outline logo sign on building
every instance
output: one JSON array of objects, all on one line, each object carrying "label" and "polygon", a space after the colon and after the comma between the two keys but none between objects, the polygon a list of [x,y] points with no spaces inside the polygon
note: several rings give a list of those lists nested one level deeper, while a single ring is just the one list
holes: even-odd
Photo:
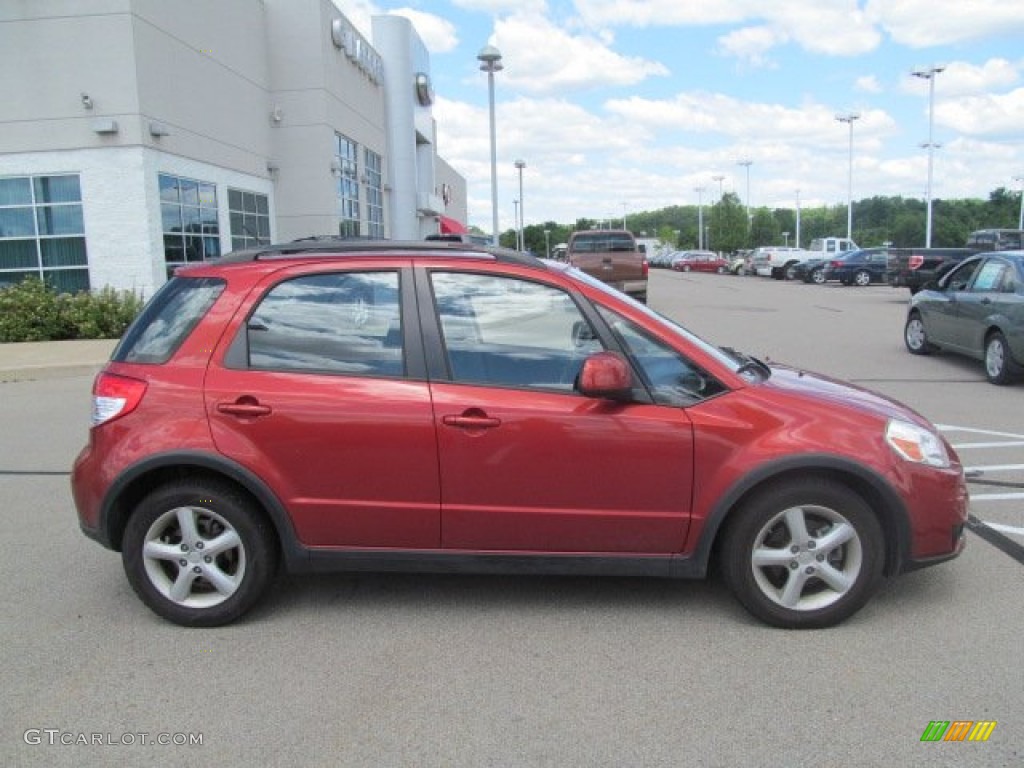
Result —
[{"label": "logo sign on building", "polygon": [[383,59],[346,19],[337,18],[332,21],[331,32],[332,41],[335,46],[344,51],[350,60],[365,73],[376,84],[380,84],[383,79]]}]

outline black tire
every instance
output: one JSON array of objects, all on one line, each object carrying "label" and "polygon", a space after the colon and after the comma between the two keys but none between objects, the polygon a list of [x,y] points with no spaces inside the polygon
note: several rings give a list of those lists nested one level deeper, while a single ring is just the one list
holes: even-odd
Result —
[{"label": "black tire", "polygon": [[724,580],[741,604],[755,617],[771,625],[788,629],[822,628],[838,624],[862,608],[879,586],[885,559],[885,545],[881,525],[863,498],[843,485],[816,477],[776,483],[762,491],[735,512],[723,541],[721,568]]},{"label": "black tire", "polygon": [[858,270],[854,276],[853,280],[853,284],[860,287],[869,286],[872,280],[870,272],[866,270]]},{"label": "black tire", "polygon": [[[278,558],[276,539],[270,523],[248,498],[226,483],[214,481],[186,481],[160,486],[137,505],[127,523],[122,544],[122,560],[129,582],[142,601],[159,616],[180,626],[211,627],[230,623],[246,613],[268,590],[276,573]],[[191,532],[182,532],[185,526],[193,526]]]},{"label": "black tire", "polygon": [[999,331],[993,331],[986,340],[985,344],[984,365],[988,381],[997,385],[1004,385],[1009,384],[1016,380],[1020,373],[1019,367],[1014,362],[1008,344],[1003,334]]},{"label": "black tire", "polygon": [[906,348],[911,354],[920,355],[927,355],[935,351],[935,346],[928,339],[924,324],[919,312],[913,311],[909,315],[904,327],[904,340]]},{"label": "black tire", "polygon": [[787,280],[794,280],[796,277],[795,269],[796,271],[796,264],[788,264],[784,269],[784,278]]},{"label": "black tire", "polygon": [[826,280],[824,268],[820,267],[812,270],[810,277],[810,281],[816,284],[825,284]]}]

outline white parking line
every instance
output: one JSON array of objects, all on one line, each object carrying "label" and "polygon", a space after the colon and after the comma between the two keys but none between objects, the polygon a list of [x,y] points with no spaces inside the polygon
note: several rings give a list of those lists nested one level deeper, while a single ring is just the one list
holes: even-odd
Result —
[{"label": "white parking line", "polygon": [[1024,439],[1024,435],[1013,433],[1002,432],[975,428],[941,424],[935,424],[940,431],[947,432],[955,431],[958,432],[966,432],[991,436],[996,437],[1006,437],[1018,439]]},{"label": "white parking line", "polygon": [[1016,493],[987,493],[983,494],[971,493],[970,496],[971,501],[991,501],[1014,500],[1024,500],[1024,492]]},{"label": "white parking line", "polygon": [[1016,527],[1000,524],[989,522],[985,522],[986,526],[1002,533],[1006,534],[1024,536],[1024,528],[1020,527]]},{"label": "white parking line", "polygon": [[1011,464],[1007,465],[991,465],[965,466],[964,471],[968,473],[975,472],[981,472],[986,473],[991,472],[1014,471],[1024,470],[1024,464]]},{"label": "white parking line", "polygon": [[1023,447],[1024,447],[1024,441],[1004,441],[1000,442],[959,443],[952,443],[958,451],[966,449],[985,448]]}]

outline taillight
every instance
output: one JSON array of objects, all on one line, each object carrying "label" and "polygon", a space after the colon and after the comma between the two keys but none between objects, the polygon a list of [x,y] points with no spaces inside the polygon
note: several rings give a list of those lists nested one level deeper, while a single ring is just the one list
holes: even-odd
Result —
[{"label": "taillight", "polygon": [[909,259],[909,269],[915,270],[921,267],[924,262],[924,256],[920,254],[912,254]]},{"label": "taillight", "polygon": [[97,426],[128,414],[136,408],[144,396],[147,386],[146,382],[141,380],[109,373],[100,373],[95,380],[93,388],[92,425]]},{"label": "taillight", "polygon": [[645,258],[642,262],[642,276],[646,278],[649,276],[649,263]]},{"label": "taillight", "polygon": [[835,260],[831,261],[829,266],[834,269],[838,269],[842,266],[842,262],[838,260]]}]

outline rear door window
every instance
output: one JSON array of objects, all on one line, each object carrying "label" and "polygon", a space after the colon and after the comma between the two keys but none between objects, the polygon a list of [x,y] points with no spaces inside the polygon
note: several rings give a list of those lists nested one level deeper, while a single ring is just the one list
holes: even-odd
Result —
[{"label": "rear door window", "polygon": [[368,271],[328,273],[302,276],[284,281],[271,288],[250,316],[246,327],[248,364],[255,369],[318,372],[356,375],[399,376],[405,375],[399,291],[399,274],[395,271]]}]

